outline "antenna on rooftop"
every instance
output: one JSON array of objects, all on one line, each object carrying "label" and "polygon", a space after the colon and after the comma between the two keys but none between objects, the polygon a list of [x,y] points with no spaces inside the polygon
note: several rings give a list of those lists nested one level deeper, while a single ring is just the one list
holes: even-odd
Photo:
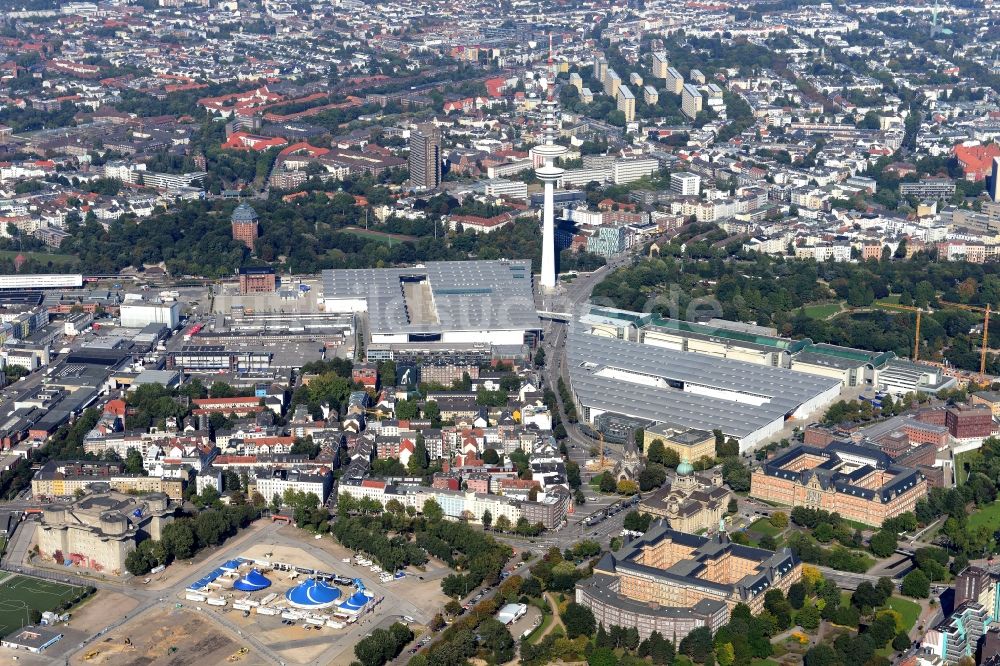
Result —
[{"label": "antenna on rooftop", "polygon": [[555,75],[553,55],[553,36],[550,30],[548,37],[549,39],[549,44],[548,67],[549,71],[548,92],[548,99],[551,100],[554,98],[554,83]]}]

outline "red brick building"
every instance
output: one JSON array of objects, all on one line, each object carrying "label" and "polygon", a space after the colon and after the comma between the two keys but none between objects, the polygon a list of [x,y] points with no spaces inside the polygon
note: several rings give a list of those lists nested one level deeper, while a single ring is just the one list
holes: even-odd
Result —
[{"label": "red brick building", "polygon": [[991,409],[985,406],[952,405],[946,410],[945,423],[950,435],[957,439],[984,438],[989,437],[993,430],[993,419]]},{"label": "red brick building", "polygon": [[790,507],[801,506],[838,513],[845,518],[873,526],[880,526],[884,520],[914,509],[917,501],[927,494],[928,482],[918,470],[896,464],[889,456],[874,447],[857,445],[846,442],[835,442],[822,449],[806,446],[793,447],[754,470],[752,475],[750,496]]},{"label": "red brick building", "polygon": [[277,280],[274,269],[270,267],[244,267],[239,269],[239,285],[241,294],[264,293],[269,293],[275,291],[277,287]]}]

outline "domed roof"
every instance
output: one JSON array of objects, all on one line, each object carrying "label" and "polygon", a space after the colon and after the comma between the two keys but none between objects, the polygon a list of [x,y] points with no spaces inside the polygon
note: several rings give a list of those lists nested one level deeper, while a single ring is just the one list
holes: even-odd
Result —
[{"label": "domed roof", "polygon": [[679,476],[684,476],[691,475],[694,470],[693,465],[686,460],[683,460],[678,466],[676,471]]},{"label": "domed roof", "polygon": [[234,586],[237,590],[246,591],[256,591],[267,588],[271,585],[271,581],[264,576],[257,569],[253,569],[245,576],[235,582]]},{"label": "domed roof", "polygon": [[314,579],[308,579],[286,592],[286,599],[291,605],[300,608],[324,608],[333,605],[340,596],[341,592],[321,581]]},{"label": "domed roof", "polygon": [[361,610],[372,599],[365,592],[359,589],[347,600],[340,606],[341,610],[351,613],[355,613]]},{"label": "domed roof", "polygon": [[233,212],[231,217],[232,221],[244,221],[248,222],[257,220],[258,218],[256,211],[250,206],[244,203],[240,203]]}]

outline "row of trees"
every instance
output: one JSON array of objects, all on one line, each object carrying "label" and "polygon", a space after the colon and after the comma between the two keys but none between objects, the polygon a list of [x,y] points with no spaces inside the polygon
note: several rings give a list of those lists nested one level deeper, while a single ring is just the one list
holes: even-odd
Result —
[{"label": "row of trees", "polygon": [[164,526],[159,540],[144,540],[126,558],[125,565],[128,572],[137,576],[146,574],[155,566],[168,564],[176,559],[188,559],[205,547],[219,545],[241,528],[245,527],[260,515],[260,509],[250,504],[241,504],[207,509],[192,517],[182,517]]},{"label": "row of trees", "polygon": [[355,645],[354,650],[355,655],[363,666],[381,666],[396,658],[413,638],[413,632],[404,624],[397,622],[391,625],[388,630],[379,628],[373,631]]}]

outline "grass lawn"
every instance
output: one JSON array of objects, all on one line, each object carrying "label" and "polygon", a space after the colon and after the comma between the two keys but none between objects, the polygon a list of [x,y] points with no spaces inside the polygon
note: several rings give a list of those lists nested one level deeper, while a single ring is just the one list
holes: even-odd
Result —
[{"label": "grass lawn", "polygon": [[904,625],[905,631],[909,631],[916,623],[919,617],[921,610],[920,605],[912,601],[899,597],[893,596],[887,602],[887,606],[901,615]]},{"label": "grass lawn", "polygon": [[978,450],[972,450],[955,454],[955,467],[956,485],[964,484],[968,477],[967,472],[965,468],[965,464],[970,462],[976,458],[979,454]]},{"label": "grass lawn", "polygon": [[981,526],[986,526],[991,534],[1000,529],[1000,502],[994,502],[994,503],[976,511],[969,516],[967,524],[969,530],[974,530]]},{"label": "grass lawn", "polygon": [[834,302],[820,303],[809,305],[803,307],[804,312],[808,317],[816,319],[824,319],[840,311],[843,304],[841,301]]},{"label": "grass lawn", "polygon": [[884,298],[876,299],[874,303],[877,304],[899,304],[900,296],[899,294],[891,294]]},{"label": "grass lawn", "polygon": [[343,229],[344,232],[364,238],[382,242],[392,246],[405,241],[413,241],[417,239],[412,236],[391,233],[349,226]]},{"label": "grass lawn", "polygon": [[[20,252],[26,259],[30,259],[39,262],[44,266],[51,262],[54,266],[63,265],[72,265],[78,262],[77,257],[67,254],[62,254],[42,252],[26,251]],[[0,258],[5,259],[13,259],[20,253],[14,250],[0,250]]]},{"label": "grass lawn", "polygon": [[84,590],[79,587],[51,581],[19,575],[15,575],[0,583],[0,635],[4,636],[26,624],[30,624],[29,615],[31,609],[41,612],[53,610],[61,603],[81,596]]},{"label": "grass lawn", "polygon": [[779,535],[783,530],[774,527],[770,522],[768,518],[760,518],[750,525],[748,526],[747,530],[755,532],[761,535],[769,535],[775,537]]}]

